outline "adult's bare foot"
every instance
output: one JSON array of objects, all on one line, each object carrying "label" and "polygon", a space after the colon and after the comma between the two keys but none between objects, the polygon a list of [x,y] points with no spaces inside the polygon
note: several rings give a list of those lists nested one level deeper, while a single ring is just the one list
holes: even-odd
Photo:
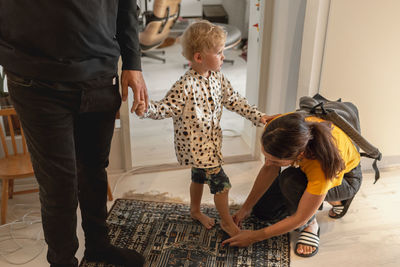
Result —
[{"label": "adult's bare foot", "polygon": [[191,212],[191,217],[196,220],[197,220],[207,229],[211,229],[215,224],[215,220],[213,219],[201,212]]},{"label": "adult's bare foot", "polygon": [[[330,201],[329,204],[333,206],[342,205],[342,202],[340,201]],[[335,213],[332,208],[331,210],[330,208],[329,212],[329,216],[335,216],[338,214],[335,214]]]},{"label": "adult's bare foot", "polygon": [[[305,256],[312,254],[317,248],[317,247],[309,245],[298,243],[297,246],[296,251],[298,255]],[[318,233],[319,226],[316,219],[314,219],[310,225],[303,230],[303,231],[315,234],[317,237]]]}]

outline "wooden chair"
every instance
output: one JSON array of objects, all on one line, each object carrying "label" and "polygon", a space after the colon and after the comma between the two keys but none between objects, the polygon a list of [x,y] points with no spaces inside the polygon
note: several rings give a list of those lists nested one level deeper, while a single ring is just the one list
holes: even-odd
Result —
[{"label": "wooden chair", "polygon": [[[4,129],[0,126],[0,132],[1,144],[4,155],[4,157],[0,158],[0,178],[2,182],[1,211],[1,224],[6,223],[7,205],[8,199],[12,199],[13,195],[38,192],[38,189],[33,189],[14,192],[14,179],[33,177],[34,173],[29,154],[27,151],[26,143],[24,135],[21,128],[20,132],[22,148],[22,152],[17,152],[17,140],[13,125],[15,125],[15,121],[16,113],[14,108],[0,109],[0,118],[7,118],[2,121],[4,125]],[[11,141],[11,151],[9,151],[6,141],[6,133],[9,132],[9,137]]]}]

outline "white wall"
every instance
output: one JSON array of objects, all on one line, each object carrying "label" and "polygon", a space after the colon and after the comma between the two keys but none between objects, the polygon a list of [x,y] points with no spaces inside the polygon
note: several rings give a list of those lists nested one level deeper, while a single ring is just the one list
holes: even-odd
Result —
[{"label": "white wall", "polygon": [[341,97],[345,100],[354,102],[359,107],[362,133],[368,140],[379,148],[385,158],[400,156],[400,122],[399,118],[400,112],[400,72],[400,0],[354,0],[350,1],[344,0],[335,0],[331,2],[320,85],[320,93],[330,99],[335,99]]},{"label": "white wall", "polygon": [[[17,153],[23,153],[23,150],[21,136],[17,136],[15,137],[17,149]],[[7,148],[9,154],[14,154],[13,146],[12,142],[11,137],[7,136],[6,138],[6,142]],[[2,143],[0,146],[0,158],[2,158],[6,155],[5,154],[3,150]],[[4,128],[3,119],[1,119],[0,122],[0,127],[2,127],[4,135]]]},{"label": "white wall", "polygon": [[222,4],[227,13],[229,17],[229,24],[235,26],[239,28],[242,34],[242,38],[248,38],[249,15],[249,5],[250,1],[248,0],[223,0]]},{"label": "white wall", "polygon": [[[265,111],[264,103],[263,99],[260,99],[260,88],[263,86],[260,68],[268,69],[268,65],[267,63],[269,50],[271,19],[268,15],[273,12],[271,10],[273,1],[266,0],[260,2],[260,8],[255,7],[258,0],[250,0],[249,10],[248,43],[246,85],[246,96],[250,103],[256,103],[261,111]],[[260,152],[258,138],[259,132],[256,136],[256,128],[247,120],[245,120],[245,127],[242,136],[251,149],[253,157],[259,157]],[[259,24],[259,28],[254,27],[255,24]]]},{"label": "white wall", "polygon": [[[306,0],[270,0],[260,1],[260,10],[258,11],[256,7],[257,0],[250,0],[248,59],[248,64],[246,90],[246,95],[251,103],[258,103],[260,109],[268,114],[275,114],[294,110],[296,101],[299,68],[301,53],[301,47],[305,10],[306,4]],[[246,140],[253,149],[256,156],[260,154],[259,142],[260,130],[256,136],[252,131],[252,127],[248,124],[246,135]],[[259,32],[253,25],[259,23]]]},{"label": "white wall", "polygon": [[[273,20],[271,42],[271,48],[269,64],[269,68],[267,88],[260,88],[260,90],[267,90],[266,100],[266,110],[269,114],[293,111],[296,107],[296,103],[298,82],[298,77],[301,53],[301,49],[305,10],[307,0],[274,0]],[[260,74],[267,79],[266,73]]]},{"label": "white wall", "polygon": [[[120,119],[116,121],[115,125],[114,134],[112,140],[110,153],[109,160],[109,165],[108,169],[109,173],[113,173],[127,171],[132,169],[132,152],[133,144],[131,141],[131,134],[133,122],[133,114],[130,113],[130,107],[132,106],[133,96],[132,90],[128,90],[128,100],[122,102],[120,110]],[[118,65],[118,72],[120,78],[121,76],[122,62],[120,57]]]}]

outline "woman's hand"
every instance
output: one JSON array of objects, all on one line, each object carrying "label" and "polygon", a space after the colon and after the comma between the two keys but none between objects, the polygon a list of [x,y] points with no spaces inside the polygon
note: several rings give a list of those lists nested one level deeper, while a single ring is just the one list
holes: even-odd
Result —
[{"label": "woman's hand", "polygon": [[237,225],[240,227],[243,220],[250,216],[251,212],[251,210],[246,209],[242,206],[239,211],[238,211],[232,216],[235,223]]},{"label": "woman's hand", "polygon": [[261,233],[259,231],[247,230],[241,230],[238,234],[230,238],[225,240],[222,242],[222,246],[225,246],[227,243],[229,246],[246,247],[254,243],[262,240],[260,236]]}]

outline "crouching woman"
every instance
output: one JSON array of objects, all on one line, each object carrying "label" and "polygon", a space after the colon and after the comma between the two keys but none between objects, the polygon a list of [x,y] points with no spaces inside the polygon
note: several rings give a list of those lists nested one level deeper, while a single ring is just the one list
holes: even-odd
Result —
[{"label": "crouching woman", "polygon": [[[224,241],[223,245],[228,244],[232,246],[244,246],[295,230],[301,231],[296,245],[295,252],[298,256],[307,257],[315,255],[318,251],[320,229],[315,214],[325,199],[333,206],[328,215],[333,218],[340,218],[345,215],[351,202],[361,185],[362,177],[359,152],[350,139],[341,129],[329,122],[316,117],[306,117],[297,113],[290,113],[273,119],[266,127],[262,136],[262,151],[265,156],[265,163],[258,174],[251,191],[244,204],[234,216],[234,220],[238,225],[252,213],[259,218],[270,221],[275,221],[273,225],[257,230],[242,230],[236,235]],[[282,171],[281,167],[290,166]]]}]

